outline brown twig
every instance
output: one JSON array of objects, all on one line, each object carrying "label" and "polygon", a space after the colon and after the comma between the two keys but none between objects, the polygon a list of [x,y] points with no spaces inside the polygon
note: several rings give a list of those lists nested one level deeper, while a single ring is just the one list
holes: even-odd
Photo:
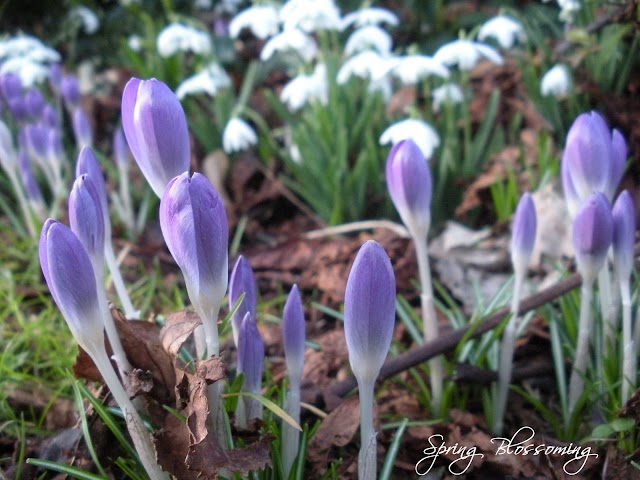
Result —
[{"label": "brown twig", "polygon": [[[453,349],[464,338],[473,338],[479,336],[496,327],[510,311],[508,307],[504,307],[487,317],[478,324],[467,326],[442,335],[435,341],[417,347],[390,359],[383,365],[378,380],[381,381],[430,359]],[[523,314],[554,300],[581,285],[581,278],[579,274],[574,274],[550,287],[526,298],[520,304],[519,313]],[[343,397],[358,385],[354,377],[351,377],[333,384],[329,388],[329,395]]]}]

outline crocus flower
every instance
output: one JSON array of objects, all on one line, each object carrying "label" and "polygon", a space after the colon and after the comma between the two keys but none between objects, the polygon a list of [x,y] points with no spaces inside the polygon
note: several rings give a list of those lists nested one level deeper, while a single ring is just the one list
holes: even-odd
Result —
[{"label": "crocus flower", "polygon": [[569,130],[562,160],[562,178],[565,194],[571,211],[594,192],[603,192],[607,197],[611,201],[623,174],[627,153],[625,140],[619,131],[615,130],[611,132],[603,117],[598,112],[593,111],[578,116]]},{"label": "crocus flower", "polygon": [[251,126],[246,122],[238,117],[232,117],[228,122],[223,132],[223,150],[228,153],[244,150],[257,143],[257,135]]},{"label": "crocus flower", "polygon": [[295,378],[299,384],[302,373],[305,344],[305,328],[304,313],[299,291],[297,285],[294,284],[287,298],[284,308],[282,326],[283,341],[288,374],[291,383]]},{"label": "crocus flower", "polygon": [[348,38],[345,45],[344,53],[347,57],[364,50],[372,50],[376,51],[382,55],[387,55],[391,52],[392,40],[390,34],[380,27],[373,25],[368,25],[356,29]]},{"label": "crocus flower", "polygon": [[60,117],[56,109],[50,104],[46,104],[42,111],[42,119],[45,124],[49,127],[55,129],[60,129]]},{"label": "crocus flower", "polygon": [[495,38],[502,49],[509,49],[513,47],[517,41],[523,42],[526,38],[521,24],[513,18],[506,15],[498,15],[483,23],[478,33],[478,40],[485,41],[489,38]]},{"label": "crocus flower", "polygon": [[263,40],[278,33],[279,29],[279,24],[278,11],[272,5],[254,5],[239,13],[233,18],[229,24],[229,35],[233,38],[238,38],[242,30],[247,29],[257,38]]},{"label": "crocus flower", "polygon": [[27,110],[32,118],[38,119],[42,114],[43,110],[45,106],[45,101],[43,96],[39,89],[30,89],[25,95],[25,102]]},{"label": "crocus flower", "polygon": [[438,112],[443,104],[448,104],[452,105],[462,103],[464,100],[464,95],[462,90],[457,84],[448,83],[436,88],[432,92],[432,107],[434,112]]},{"label": "crocus flower", "polygon": [[350,365],[357,379],[364,382],[374,382],[387,356],[394,328],[395,310],[395,278],[389,257],[384,250],[377,242],[369,240],[359,250],[350,272],[346,287],[344,307],[344,327]]},{"label": "crocus flower", "polygon": [[613,239],[613,226],[611,206],[605,195],[600,192],[595,192],[586,200],[573,221],[573,242],[578,270],[583,277],[594,279],[599,271],[605,264],[608,251]]},{"label": "crocus flower", "polygon": [[0,91],[2,94],[5,101],[7,101],[12,98],[18,97],[22,97],[22,91],[23,87],[22,82],[19,76],[15,74],[11,73],[6,73],[1,75],[0,76]]},{"label": "crocus flower", "polygon": [[156,42],[159,54],[163,57],[169,57],[181,51],[194,53],[200,55],[205,55],[211,52],[211,39],[208,33],[179,23],[172,23],[163,29],[158,36]]},{"label": "crocus flower", "polygon": [[484,57],[490,61],[498,65],[502,65],[503,60],[500,54],[494,49],[486,44],[464,39],[459,39],[444,45],[437,50],[433,57],[437,61],[449,67],[457,66],[462,71],[467,71],[473,69],[480,59]]},{"label": "crocus flower", "polygon": [[[264,367],[264,345],[262,339],[255,323],[248,312],[242,322],[239,333],[237,371],[244,376],[241,390],[245,392],[256,394],[260,394],[263,369]],[[240,397],[238,401],[238,406],[236,412],[236,424],[242,427],[247,427],[247,420],[255,418],[261,418],[262,414],[262,407],[260,402],[255,399],[248,397]]]},{"label": "crocus flower", "polygon": [[252,319],[256,319],[257,301],[255,280],[253,271],[248,261],[244,256],[240,256],[237,260],[231,274],[229,282],[229,308],[232,309],[242,294],[244,294],[243,300],[231,320],[234,342],[237,348],[238,345],[238,337],[241,324],[247,313],[249,313]]},{"label": "crocus flower", "polygon": [[395,123],[386,129],[381,135],[379,139],[380,145],[395,144],[402,140],[411,139],[420,149],[427,160],[432,156],[433,152],[440,144],[440,139],[436,131],[427,123],[422,120],[416,119],[407,119]]},{"label": "crocus flower", "polygon": [[571,76],[568,67],[562,64],[556,64],[542,76],[540,91],[543,96],[553,96],[559,99],[566,98],[571,90],[572,84]]},{"label": "crocus flower", "polygon": [[618,197],[612,209],[613,231],[613,238],[612,242],[614,255],[614,263],[618,278],[628,278],[631,274],[634,264],[634,252],[636,225],[636,214],[633,200],[628,190],[624,190]]},{"label": "crocus flower", "polygon": [[352,25],[359,27],[367,25],[373,25],[386,24],[390,26],[397,26],[399,22],[398,18],[395,13],[387,9],[378,7],[367,7],[355,11],[345,15],[341,20],[340,29],[344,30],[348,28]]},{"label": "crocus flower", "polygon": [[527,192],[521,198],[517,206],[513,221],[511,244],[511,254],[512,262],[517,276],[526,270],[535,242],[537,226],[537,220],[535,206],[531,194]]},{"label": "crocus flower", "polygon": [[75,179],[69,198],[69,220],[71,228],[86,249],[91,259],[93,267],[97,277],[101,279],[104,262],[104,244],[105,240],[104,221],[101,200],[89,175],[84,174]]},{"label": "crocus flower", "polygon": [[67,111],[73,112],[75,109],[80,107],[80,92],[78,78],[77,76],[70,74],[62,76],[61,83],[61,91]]},{"label": "crocus flower", "polygon": [[92,128],[88,117],[85,111],[81,108],[76,108],[73,113],[72,123],[75,140],[78,148],[91,147],[93,142],[93,137]]},{"label": "crocus flower", "polygon": [[182,106],[174,93],[162,82],[154,79],[146,80],[132,78],[125,87],[122,100],[122,124],[128,144],[142,172],[156,194],[161,198],[166,186],[172,178],[188,170],[190,162],[190,146],[186,118]]},{"label": "crocus flower", "polygon": [[393,146],[388,155],[386,165],[386,175],[387,187],[392,200],[404,223],[413,235],[422,239],[426,238],[430,225],[430,206],[432,191],[432,180],[430,170],[426,160],[420,149],[411,139],[400,141]]},{"label": "crocus flower", "polygon": [[227,289],[228,277],[228,256],[227,252],[228,236],[227,216],[220,196],[211,183],[203,174],[195,173],[191,178],[187,171],[170,181],[165,190],[160,203],[160,224],[164,238],[173,257],[183,273],[189,296],[204,325],[209,355],[219,355],[219,349],[217,327],[217,317],[220,305]]},{"label": "crocus flower", "polygon": [[260,54],[261,61],[267,61],[277,52],[287,52],[291,51],[297,53],[304,61],[309,62],[314,58],[317,52],[318,48],[312,37],[300,30],[296,28],[285,30],[269,39],[264,45]]}]

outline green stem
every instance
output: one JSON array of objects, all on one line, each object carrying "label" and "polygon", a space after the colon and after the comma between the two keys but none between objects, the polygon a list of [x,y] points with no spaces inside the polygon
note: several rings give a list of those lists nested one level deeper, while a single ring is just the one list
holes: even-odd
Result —
[{"label": "green stem", "polygon": [[[300,434],[299,430],[295,428],[286,422],[283,422],[282,431],[282,461],[285,477],[283,477],[288,479],[299,449],[299,438]],[[300,380],[290,379],[289,390],[287,394],[285,405],[285,410],[298,424],[300,421]]]},{"label": "green stem", "polygon": [[621,403],[622,407],[626,403],[635,387],[636,369],[636,356],[635,354],[636,348],[632,334],[632,323],[630,285],[629,278],[619,281],[622,301],[623,319],[623,361],[622,384],[622,392]]},{"label": "green stem", "polygon": [[122,304],[126,318],[129,319],[139,318],[140,312],[135,310],[132,304],[119,269],[114,252],[110,235],[106,236],[106,228],[105,231],[105,258],[114,286]]},{"label": "green stem", "polygon": [[583,393],[584,383],[584,377],[586,376],[588,359],[588,350],[591,330],[593,321],[591,311],[591,307],[593,292],[593,279],[583,278],[583,283],[581,289],[581,300],[578,339],[572,372],[571,374],[569,390],[569,411],[571,415],[581,394]]},{"label": "green stem", "polygon": [[359,480],[375,480],[377,468],[376,445],[373,417],[374,401],[374,381],[361,382],[360,380],[359,385],[361,445],[358,458],[358,476]]}]

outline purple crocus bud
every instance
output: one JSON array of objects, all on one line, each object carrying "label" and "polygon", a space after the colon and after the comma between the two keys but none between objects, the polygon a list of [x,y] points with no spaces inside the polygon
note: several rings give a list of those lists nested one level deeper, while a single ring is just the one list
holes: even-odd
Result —
[{"label": "purple crocus bud", "polygon": [[187,171],[169,182],[161,199],[159,216],[162,232],[170,252],[183,273],[190,299],[194,304],[199,303],[200,307],[206,312],[213,308],[217,309],[226,292],[228,281],[228,232],[227,217],[221,198],[209,180],[203,174],[195,173],[191,178]]},{"label": "purple crocus bud", "polygon": [[95,278],[90,259],[82,243],[68,227],[52,219],[48,219],[43,226],[39,242],[39,254],[40,264],[47,284],[54,300],[64,317],[74,337],[81,347],[87,351],[91,352],[104,348],[104,337],[102,321],[99,309],[98,297]]},{"label": "purple crocus bud", "polygon": [[261,382],[263,370],[264,358],[264,345],[257,327],[249,312],[247,313],[242,321],[239,333],[238,355],[237,366],[238,373],[244,374],[243,391],[254,393],[259,393],[261,388]]},{"label": "purple crocus bud", "polygon": [[21,148],[18,155],[18,163],[23,183],[27,197],[29,200],[39,205],[44,205],[44,199],[42,192],[34,174],[27,153]]},{"label": "purple crocus bud", "polygon": [[613,226],[611,206],[605,195],[600,192],[595,192],[582,205],[573,222],[573,244],[575,252],[577,268],[584,280],[592,282],[605,263],[608,251],[612,243],[613,235]]},{"label": "purple crocus bud", "polygon": [[92,147],[93,139],[92,128],[88,117],[82,108],[76,108],[73,112],[72,120],[73,126],[73,130],[76,143],[79,148],[88,147]]},{"label": "purple crocus bud", "polygon": [[91,259],[97,278],[101,278],[104,267],[104,245],[105,239],[104,222],[101,201],[91,178],[87,173],[76,178],[69,199],[69,221],[72,230],[84,246]]},{"label": "purple crocus bud", "polygon": [[42,111],[42,120],[48,127],[58,129],[60,126],[60,118],[55,108],[51,105],[47,103],[44,107]]},{"label": "purple crocus bud", "polygon": [[9,102],[9,100],[17,97],[22,98],[22,82],[19,76],[13,73],[6,73],[0,76],[0,91],[4,97],[5,101]]},{"label": "purple crocus bud", "polygon": [[15,96],[8,99],[7,102],[9,109],[16,122],[22,122],[26,120],[28,116],[28,112],[26,104],[24,97],[20,96]]},{"label": "purple crocus bud", "polygon": [[45,159],[48,151],[48,146],[49,128],[45,125],[41,123],[30,124],[25,127],[24,131],[28,150],[31,155],[39,159]]},{"label": "purple crocus bud", "polygon": [[253,271],[247,259],[243,256],[239,256],[232,271],[229,282],[229,291],[228,295],[229,307],[231,310],[242,294],[245,294],[244,299],[233,316],[231,322],[235,346],[238,346],[238,337],[241,323],[248,312],[254,320],[256,318],[257,300],[255,280]]},{"label": "purple crocus bud", "polygon": [[61,165],[64,154],[64,149],[59,129],[53,128],[48,128],[47,147],[47,155],[50,160],[52,164],[57,166]]},{"label": "purple crocus bud", "polygon": [[118,166],[125,167],[128,165],[129,152],[129,148],[122,128],[118,128],[114,131],[113,140],[113,150],[116,163]]},{"label": "purple crocus bud", "polygon": [[75,75],[67,74],[62,77],[60,85],[62,95],[67,109],[71,112],[80,107],[80,100],[81,98],[78,79]]},{"label": "purple crocus bud", "polygon": [[302,374],[305,344],[305,324],[303,307],[298,287],[294,284],[289,294],[284,307],[282,327],[283,340],[287,369],[289,378],[299,383]]},{"label": "purple crocus bud", "polygon": [[516,275],[523,274],[527,267],[535,243],[537,222],[535,206],[530,193],[526,192],[521,198],[517,206],[513,221],[511,245],[511,257]]},{"label": "purple crocus bud", "polygon": [[608,198],[612,199],[623,176],[628,153],[626,141],[620,130],[614,129],[612,135],[612,166],[611,175],[607,191]]},{"label": "purple crocus bud", "polygon": [[36,119],[40,119],[42,113],[45,106],[45,100],[40,90],[36,89],[31,89],[26,93],[25,98],[26,107],[29,114],[32,118]]},{"label": "purple crocus bud", "polygon": [[360,248],[350,272],[346,288],[344,306],[344,327],[351,368],[359,382],[372,384],[377,377],[388,352],[394,328],[395,310],[395,279],[390,260],[384,249],[375,241],[369,240]]},{"label": "purple crocus bud", "polygon": [[636,225],[636,214],[633,200],[628,190],[624,190],[618,197],[612,209],[613,229],[613,241],[614,263],[619,280],[626,279],[630,277],[634,264],[634,252]]},{"label": "purple crocus bud", "polygon": [[60,63],[55,63],[50,66],[49,75],[49,81],[51,88],[57,97],[61,94],[62,70]]},{"label": "purple crocus bud", "polygon": [[158,196],[162,197],[165,188],[172,178],[188,171],[190,163],[190,148],[188,130],[184,111],[175,94],[162,82],[155,79],[143,80],[132,78],[125,87],[122,100],[122,122],[125,135],[131,151],[147,181]]},{"label": "purple crocus bud", "polygon": [[102,170],[98,161],[93,151],[90,147],[83,147],[80,152],[77,160],[75,176],[79,177],[86,173],[90,177],[96,192],[99,197],[104,216],[108,219],[108,211],[106,187]]},{"label": "purple crocus bud", "polygon": [[430,171],[426,160],[420,149],[412,140],[408,139],[399,142],[392,147],[387,158],[386,169],[387,187],[392,200],[403,222],[407,227],[412,235],[421,238],[426,238],[430,225],[430,206],[432,191],[432,180]]}]

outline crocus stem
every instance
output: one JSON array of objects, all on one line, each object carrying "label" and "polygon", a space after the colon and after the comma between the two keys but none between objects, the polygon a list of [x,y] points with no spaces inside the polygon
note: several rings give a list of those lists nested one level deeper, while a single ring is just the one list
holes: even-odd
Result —
[{"label": "crocus stem", "polygon": [[113,352],[113,358],[118,368],[121,377],[124,384],[128,385],[128,374],[131,372],[132,368],[126,356],[111,314],[108,306],[103,283],[97,283],[98,297],[99,307],[103,317],[103,322],[111,348]]},{"label": "crocus stem", "polygon": [[584,383],[584,377],[587,371],[588,353],[590,333],[592,326],[592,318],[591,307],[593,291],[593,279],[589,279],[583,278],[583,283],[581,289],[581,299],[578,338],[573,367],[570,380],[569,393],[569,411],[572,413],[579,398],[583,391]]},{"label": "crocus stem", "polygon": [[615,333],[617,329],[617,319],[615,313],[615,306],[613,301],[612,288],[609,268],[606,262],[598,275],[598,288],[601,301],[600,304],[604,333],[604,350],[605,356],[615,348]]},{"label": "crocus stem", "polygon": [[[423,334],[425,343],[435,340],[438,336],[438,326],[436,313],[433,301],[433,294],[431,276],[428,258],[428,249],[426,239],[414,236],[414,242],[416,250],[421,287],[422,287],[421,301],[423,326]],[[442,357],[438,356],[429,361],[430,377],[430,382],[432,394],[432,409],[434,415],[439,415],[442,395],[443,383],[443,372]]]},{"label": "crocus stem", "polygon": [[105,236],[105,260],[111,275],[112,280],[123,307],[126,319],[133,319],[139,317],[139,312],[135,310],[132,304],[119,269],[115,256],[112,243],[110,236]]},{"label": "crocus stem", "polygon": [[30,235],[35,238],[37,234],[33,220],[32,213],[23,191],[22,186],[18,180],[17,176],[13,170],[6,170],[17,198],[19,204],[22,212],[27,230]]},{"label": "crocus stem", "polygon": [[[363,382],[359,382],[360,417],[361,445],[358,460],[358,476],[359,480],[376,480],[377,463],[375,443],[375,435],[373,419],[374,395],[374,382]],[[373,442],[373,449],[370,443]]]},{"label": "crocus stem", "polygon": [[619,280],[623,314],[623,356],[622,395],[621,402],[623,406],[629,398],[631,392],[635,388],[636,366],[635,343],[632,334],[631,304],[630,285],[629,278]]},{"label": "crocus stem", "polygon": [[[282,439],[282,460],[285,478],[289,478],[289,476],[299,449],[299,430],[293,427],[286,422],[283,422]],[[287,394],[285,406],[285,410],[298,424],[300,421],[300,383],[290,380],[289,390]]]},{"label": "crocus stem", "polygon": [[120,406],[135,448],[147,473],[152,480],[169,479],[168,473],[162,472],[157,462],[154,448],[149,433],[146,429],[141,418],[132,403],[118,379],[113,369],[104,349],[98,348],[94,351],[89,353],[118,405]]},{"label": "crocus stem", "polygon": [[132,238],[136,237],[134,213],[133,212],[130,192],[129,171],[127,164],[118,164],[119,177],[120,185],[119,183],[120,198],[122,203],[124,218],[123,220]]},{"label": "crocus stem", "polygon": [[493,433],[498,434],[502,433],[505,409],[508,396],[508,388],[511,381],[515,343],[519,321],[518,313],[520,294],[522,286],[523,275],[516,272],[515,276],[511,310],[511,316],[503,334],[500,350],[500,360],[498,374],[498,386],[497,397],[495,400],[493,421],[494,419]]}]

